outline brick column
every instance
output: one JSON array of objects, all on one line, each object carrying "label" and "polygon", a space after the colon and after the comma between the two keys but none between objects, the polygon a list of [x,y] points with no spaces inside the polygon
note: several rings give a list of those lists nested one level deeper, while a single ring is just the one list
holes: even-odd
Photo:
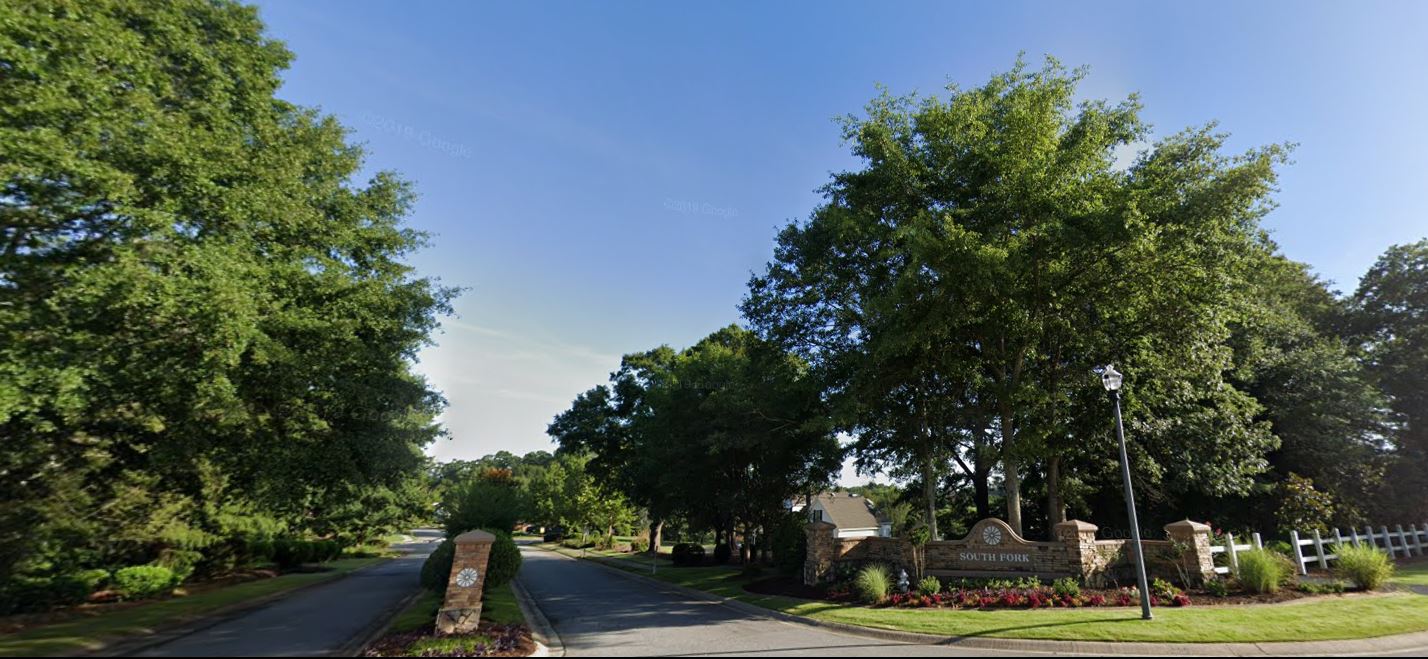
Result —
[{"label": "brick column", "polygon": [[803,577],[805,585],[815,585],[830,578],[836,551],[836,527],[829,522],[817,521],[806,526],[807,546]]},{"label": "brick column", "polygon": [[461,534],[454,540],[455,552],[444,601],[436,619],[436,631],[437,635],[474,633],[479,624],[487,565],[494,536],[488,532],[476,530]]},{"label": "brick column", "polygon": [[1187,519],[1164,526],[1168,538],[1171,542],[1186,545],[1180,558],[1181,565],[1187,567],[1190,578],[1198,578],[1202,581],[1215,579],[1213,556],[1211,552],[1211,526],[1190,521]]},{"label": "brick column", "polygon": [[1066,546],[1067,560],[1066,571],[1079,575],[1083,581],[1102,569],[1096,545],[1097,526],[1080,520],[1070,520],[1056,524],[1053,528],[1054,537]]}]

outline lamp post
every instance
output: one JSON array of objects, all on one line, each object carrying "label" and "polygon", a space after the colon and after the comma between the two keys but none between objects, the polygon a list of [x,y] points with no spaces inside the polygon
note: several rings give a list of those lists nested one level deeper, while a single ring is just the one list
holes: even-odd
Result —
[{"label": "lamp post", "polygon": [[1120,405],[1120,393],[1123,377],[1112,365],[1108,365],[1101,372],[1103,387],[1114,395],[1116,426],[1119,445],[1125,496],[1134,551],[1143,619],[1149,620],[1153,618],[1151,610],[1150,599],[1142,545],[1133,491]]}]

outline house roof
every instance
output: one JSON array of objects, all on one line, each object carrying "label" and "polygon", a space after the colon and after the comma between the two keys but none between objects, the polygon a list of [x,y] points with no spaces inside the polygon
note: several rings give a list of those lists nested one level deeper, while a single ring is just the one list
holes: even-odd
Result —
[{"label": "house roof", "polygon": [[844,493],[825,493],[815,497],[815,502],[826,512],[826,519],[839,528],[846,529],[875,529],[879,527],[879,523],[872,511],[870,504],[865,498]]}]

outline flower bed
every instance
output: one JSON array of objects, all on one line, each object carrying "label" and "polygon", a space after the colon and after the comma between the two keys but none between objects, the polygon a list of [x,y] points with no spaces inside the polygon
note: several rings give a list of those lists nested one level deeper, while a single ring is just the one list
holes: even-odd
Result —
[{"label": "flower bed", "polygon": [[465,635],[437,636],[429,629],[425,629],[389,634],[380,639],[367,649],[364,656],[373,657],[407,656],[424,657],[458,656],[469,657],[517,657],[530,656],[535,647],[527,629],[522,625],[494,625],[484,622],[475,634]]},{"label": "flower bed", "polygon": [[[1096,591],[1080,594],[1059,594],[1049,587],[1028,588],[994,588],[954,589],[929,595],[913,592],[892,594],[878,606],[917,608],[1004,609],[1072,608],[1095,607],[1128,607],[1140,605],[1138,590],[1126,587],[1115,591]],[[1184,593],[1175,593],[1164,598],[1152,594],[1152,606],[1191,606],[1191,598]]]}]

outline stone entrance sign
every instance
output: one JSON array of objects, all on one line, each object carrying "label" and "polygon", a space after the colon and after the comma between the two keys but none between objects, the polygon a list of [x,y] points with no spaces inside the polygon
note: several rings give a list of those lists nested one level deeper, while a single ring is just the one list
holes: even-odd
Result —
[{"label": "stone entrance sign", "polygon": [[491,533],[477,530],[461,534],[454,539],[455,551],[444,602],[437,616],[435,626],[438,635],[475,633],[479,624],[486,570],[492,544],[495,538]]},{"label": "stone entrance sign", "polygon": [[[1125,540],[1096,540],[1097,526],[1074,520],[1055,525],[1052,541],[1038,542],[1025,540],[1000,519],[985,519],[975,524],[964,539],[928,542],[925,546],[925,573],[942,577],[1036,576],[1044,579],[1071,576],[1089,580],[1103,577],[1115,581],[1131,564]],[[804,581],[810,585],[834,579],[839,563],[853,567],[866,563],[882,563],[909,569],[914,565],[912,544],[903,539],[875,537],[837,538],[834,525],[819,521],[807,526],[808,542]],[[1186,521],[1166,526],[1167,540],[1144,541],[1148,571],[1179,581],[1181,575],[1196,580],[1213,577],[1208,526]]]}]

